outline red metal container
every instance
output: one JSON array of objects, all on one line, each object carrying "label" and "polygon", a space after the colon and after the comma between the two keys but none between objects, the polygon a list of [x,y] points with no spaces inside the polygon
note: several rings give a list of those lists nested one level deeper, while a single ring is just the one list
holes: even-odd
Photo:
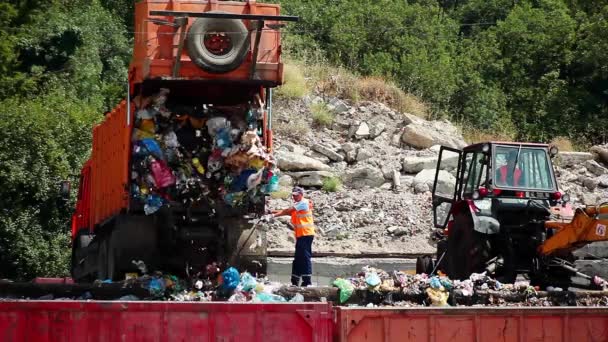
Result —
[{"label": "red metal container", "polygon": [[342,342],[381,341],[386,342],[407,341],[444,342],[453,341],[472,342],[501,341],[508,342],[512,341],[559,342],[608,341],[608,308],[580,308],[576,307],[564,308],[508,308],[451,308],[443,309],[419,308],[407,309],[361,309],[337,308],[336,341]]},{"label": "red metal container", "polygon": [[90,302],[68,301],[9,301],[0,303],[0,342],[24,341],[33,342],[127,341],[131,342],[168,341],[227,341],[234,342],[313,341],[318,342],[331,341],[332,331],[332,305],[323,303],[269,304],[146,302],[114,302],[106,301]]}]

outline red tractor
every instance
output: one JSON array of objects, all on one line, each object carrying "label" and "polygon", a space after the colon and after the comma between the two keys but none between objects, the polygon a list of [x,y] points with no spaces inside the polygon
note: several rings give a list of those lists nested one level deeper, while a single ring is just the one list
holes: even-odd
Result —
[{"label": "red tractor", "polygon": [[[538,285],[569,286],[573,275],[586,280],[579,285],[593,287],[591,276],[580,273],[573,264],[574,258],[571,252],[581,245],[602,239],[602,236],[590,237],[582,233],[594,230],[594,221],[577,228],[568,222],[572,215],[560,223],[555,223],[555,213],[562,218],[566,216],[568,196],[559,191],[551,159],[558,154],[557,148],[544,144],[505,142],[486,142],[468,146],[461,150],[441,146],[433,188],[432,199],[435,227],[440,228],[436,262],[429,257],[419,258],[417,264],[417,272],[430,274],[440,270],[453,279],[466,279],[473,273],[487,272],[503,282],[513,283],[519,273],[527,275],[533,283]],[[562,236],[569,231],[581,232],[581,237],[567,243]],[[555,245],[557,240],[558,247],[547,250],[548,245]]]}]

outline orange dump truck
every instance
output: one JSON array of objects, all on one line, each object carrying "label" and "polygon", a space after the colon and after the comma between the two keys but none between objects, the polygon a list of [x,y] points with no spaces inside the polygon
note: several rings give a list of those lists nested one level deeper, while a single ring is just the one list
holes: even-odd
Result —
[{"label": "orange dump truck", "polygon": [[265,271],[265,237],[245,216],[264,214],[266,197],[276,183],[276,166],[271,154],[272,144],[271,115],[272,89],[282,83],[283,69],[279,28],[298,18],[279,15],[280,5],[245,2],[219,1],[144,0],[135,3],[135,26],[134,51],[129,70],[126,97],[94,128],[91,158],[82,167],[76,208],[72,221],[72,276],[78,281],[124,277],[125,273],[145,267],[149,270],[160,268],[181,273],[198,272],[207,262],[223,261],[254,272]]}]

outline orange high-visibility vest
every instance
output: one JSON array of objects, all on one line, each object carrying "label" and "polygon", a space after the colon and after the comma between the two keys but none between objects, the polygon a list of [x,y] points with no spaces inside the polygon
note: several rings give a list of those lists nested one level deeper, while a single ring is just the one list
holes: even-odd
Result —
[{"label": "orange high-visibility vest", "polygon": [[[499,169],[501,181],[503,184],[506,184],[507,178],[507,174],[508,170],[506,165],[503,166],[499,168]],[[514,171],[513,178],[514,184],[510,185],[513,186],[519,186],[519,182],[521,175],[521,170],[519,169],[515,169]]]},{"label": "orange high-visibility vest", "polygon": [[308,236],[315,235],[315,230],[312,212],[312,203],[306,199],[301,200],[306,203],[306,210],[293,210],[291,213],[291,222],[293,225],[296,238],[304,236]]}]

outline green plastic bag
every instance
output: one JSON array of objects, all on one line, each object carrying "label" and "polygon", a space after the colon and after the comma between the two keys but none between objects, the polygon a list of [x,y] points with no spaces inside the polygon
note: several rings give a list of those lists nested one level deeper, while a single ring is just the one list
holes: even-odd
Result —
[{"label": "green plastic bag", "polygon": [[340,278],[337,278],[333,283],[334,286],[339,288],[339,296],[340,302],[341,304],[346,302],[351,296],[352,295],[354,290],[354,286],[348,280]]}]

